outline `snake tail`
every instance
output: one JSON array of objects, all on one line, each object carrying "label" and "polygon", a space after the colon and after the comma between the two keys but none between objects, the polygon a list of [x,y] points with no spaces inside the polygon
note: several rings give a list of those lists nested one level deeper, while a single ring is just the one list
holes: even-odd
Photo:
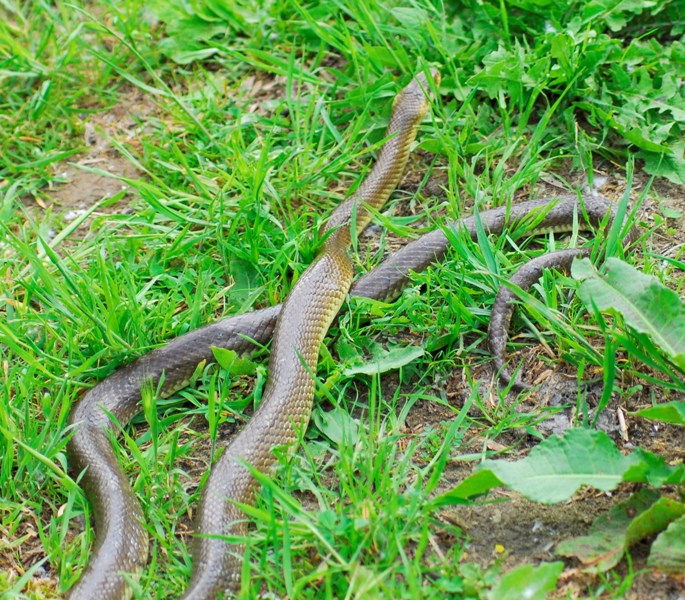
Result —
[{"label": "snake tail", "polygon": [[502,285],[498,291],[491,310],[491,318],[488,330],[488,341],[497,375],[503,384],[510,384],[513,389],[520,390],[530,390],[533,386],[517,377],[515,377],[506,365],[505,354],[509,328],[518,296],[512,287],[527,291],[539,280],[545,270],[552,268],[566,274],[570,271],[573,260],[577,257],[587,256],[589,252],[585,249],[572,248],[548,253],[534,258],[527,262],[510,277],[507,285]]},{"label": "snake tail", "polygon": [[[516,290],[526,292],[541,278],[544,271],[548,269],[554,269],[564,274],[568,274],[575,259],[590,256],[590,250],[586,248],[570,248],[544,254],[529,260],[516,270],[510,277],[507,283],[499,288],[491,310],[491,317],[488,328],[488,343],[492,354],[496,374],[502,385],[510,385],[513,390],[530,390],[533,386],[513,374],[507,365],[505,357],[507,340],[512,318],[519,295]],[[607,228],[615,219],[615,207],[603,199],[590,197],[583,208],[579,205],[575,208],[579,214],[584,207],[587,220],[579,223],[584,230],[589,225],[596,227],[606,222]],[[628,249],[639,237],[638,227],[630,227],[622,241],[624,249]],[[571,222],[563,229],[569,229]]]}]

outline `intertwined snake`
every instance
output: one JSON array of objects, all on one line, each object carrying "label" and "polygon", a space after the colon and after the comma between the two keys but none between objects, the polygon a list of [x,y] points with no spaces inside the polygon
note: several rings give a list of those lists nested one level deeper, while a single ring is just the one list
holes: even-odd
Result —
[{"label": "intertwined snake", "polygon": [[[267,387],[258,410],[212,468],[198,513],[197,532],[203,534],[195,540],[193,572],[185,600],[213,599],[236,590],[241,572],[241,549],[216,536],[245,536],[247,520],[235,503],[252,503],[259,486],[246,465],[267,473],[275,463],[273,448],[294,445],[309,421],[315,384],[313,377],[321,344],[347,294],[385,300],[395,297],[406,285],[411,271],[419,271],[442,258],[451,242],[440,228],[412,242],[352,285],[353,269],[348,254],[353,224],[358,234],[370,220],[369,206],[378,211],[401,179],[416,132],[429,107],[430,90],[438,86],[440,78],[436,70],[417,75],[394,101],[392,118],[375,165],[356,192],[334,211],[322,229],[324,241],[317,259],[300,278],[283,306],[276,306],[221,320],[179,337],[122,368],[90,390],[74,408],[70,419],[74,433],[68,444],[69,460],[92,504],[97,538],[91,561],[70,594],[71,600],[100,599],[117,600],[131,595],[126,575],[140,573],[147,560],[148,542],[140,506],[113,452],[109,436],[140,411],[141,387],[156,388],[163,377],[161,392],[167,394],[184,386],[201,361],[214,361],[212,347],[228,348],[242,354],[251,352],[273,337]],[[541,199],[480,213],[480,219],[486,232],[497,233],[537,212],[535,230],[570,229],[575,215],[584,216],[589,224],[598,225],[612,209],[604,199],[572,197],[559,200]],[[491,344],[501,367],[512,303],[510,298],[501,303],[492,317]],[[446,225],[476,238],[475,219],[467,218]],[[533,282],[524,276],[519,282],[524,288]]]}]

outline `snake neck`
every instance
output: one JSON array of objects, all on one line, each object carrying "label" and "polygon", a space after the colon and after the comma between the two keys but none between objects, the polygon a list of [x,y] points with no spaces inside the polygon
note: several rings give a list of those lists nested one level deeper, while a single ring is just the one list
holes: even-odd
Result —
[{"label": "snake neck", "polygon": [[[366,207],[378,210],[382,207],[398,184],[406,167],[411,147],[416,137],[420,123],[428,112],[430,101],[430,86],[423,72],[409,83],[395,99],[391,120],[385,134],[387,140],[380,150],[376,162],[357,190],[334,210],[320,230],[321,236],[335,229],[342,229],[346,226],[357,233],[361,232],[371,220],[371,213]],[[432,81],[437,85],[441,79],[437,70],[431,70]]]}]

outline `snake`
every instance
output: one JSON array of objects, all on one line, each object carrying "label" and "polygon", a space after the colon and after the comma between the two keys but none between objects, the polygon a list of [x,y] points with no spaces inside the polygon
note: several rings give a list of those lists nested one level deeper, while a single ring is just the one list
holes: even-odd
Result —
[{"label": "snake", "polygon": [[[258,409],[213,465],[197,513],[192,553],[194,567],[183,600],[204,600],[235,594],[240,586],[244,547],[225,540],[245,538],[248,520],[239,506],[252,504],[260,487],[252,471],[271,472],[275,462],[274,447],[294,448],[310,419],[315,388],[314,378],[320,346],[347,295],[385,301],[394,300],[411,281],[411,275],[443,259],[452,243],[450,229],[476,240],[480,226],[487,234],[500,235],[506,228],[531,224],[530,232],[572,229],[574,221],[582,228],[596,227],[614,214],[612,205],[605,197],[576,195],[536,199],[483,211],[477,215],[451,221],[409,243],[353,283],[354,269],[348,252],[351,241],[369,223],[372,213],[382,207],[401,179],[418,130],[427,113],[441,77],[436,68],[417,74],[394,99],[392,114],[376,162],[355,192],[335,209],[320,230],[321,249],[313,263],[298,279],[284,303],[240,315],[224,318],[177,337],[120,368],[86,392],[74,406],[69,417],[71,436],[66,447],[70,466],[91,505],[96,537],[89,563],[67,596],[72,600],[131,598],[130,579],[138,576],[147,563],[148,541],[142,509],[113,450],[111,439],[141,410],[142,389],[152,389],[168,396],[188,384],[198,365],[215,360],[213,348],[224,348],[242,355],[253,353],[273,338],[266,387]],[[513,304],[512,297],[505,297],[491,317],[490,342],[502,378],[511,377],[504,366],[504,352]],[[521,279],[522,286],[528,285],[530,277]],[[544,266],[556,266],[554,259]]]}]

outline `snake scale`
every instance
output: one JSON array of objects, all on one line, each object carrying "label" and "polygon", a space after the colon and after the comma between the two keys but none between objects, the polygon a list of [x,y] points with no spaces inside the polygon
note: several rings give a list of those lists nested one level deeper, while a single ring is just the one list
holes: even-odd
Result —
[{"label": "snake scale", "polygon": [[[268,382],[259,408],[212,468],[199,509],[196,530],[203,535],[194,539],[193,572],[184,600],[212,599],[238,590],[242,563],[241,548],[216,537],[218,535],[245,536],[247,519],[234,503],[252,503],[258,487],[246,464],[267,473],[275,462],[273,447],[294,445],[310,419],[315,383],[311,373],[316,371],[319,347],[347,294],[387,301],[397,296],[407,284],[410,273],[420,271],[442,258],[451,244],[443,229],[437,229],[412,242],[352,284],[353,270],[348,254],[353,222],[358,233],[371,220],[367,206],[380,209],[401,179],[416,132],[429,107],[430,90],[440,84],[437,70],[417,75],[396,97],[384,144],[373,167],[356,192],[335,209],[322,229],[323,245],[318,257],[299,279],[284,304],[221,320],[176,338],[118,370],[87,392],[74,408],[69,418],[74,432],[68,443],[69,462],[92,505],[96,535],[92,557],[81,578],[69,592],[70,600],[119,600],[132,594],[127,580],[141,571],[147,560],[148,542],[141,508],[112,450],[110,438],[141,409],[141,387],[156,389],[163,380],[161,392],[169,395],[186,384],[201,361],[214,361],[212,347],[222,347],[245,355],[273,338]],[[595,227],[612,211],[610,203],[602,198],[569,196],[555,199],[543,198],[479,213],[485,232],[496,234],[536,214],[534,230],[570,229],[577,214]],[[493,309],[490,339],[498,368],[503,366],[507,329],[513,308],[512,297],[507,297]],[[476,239],[475,218],[467,217],[446,225]],[[528,270],[520,282],[525,287],[532,283]]]}]

